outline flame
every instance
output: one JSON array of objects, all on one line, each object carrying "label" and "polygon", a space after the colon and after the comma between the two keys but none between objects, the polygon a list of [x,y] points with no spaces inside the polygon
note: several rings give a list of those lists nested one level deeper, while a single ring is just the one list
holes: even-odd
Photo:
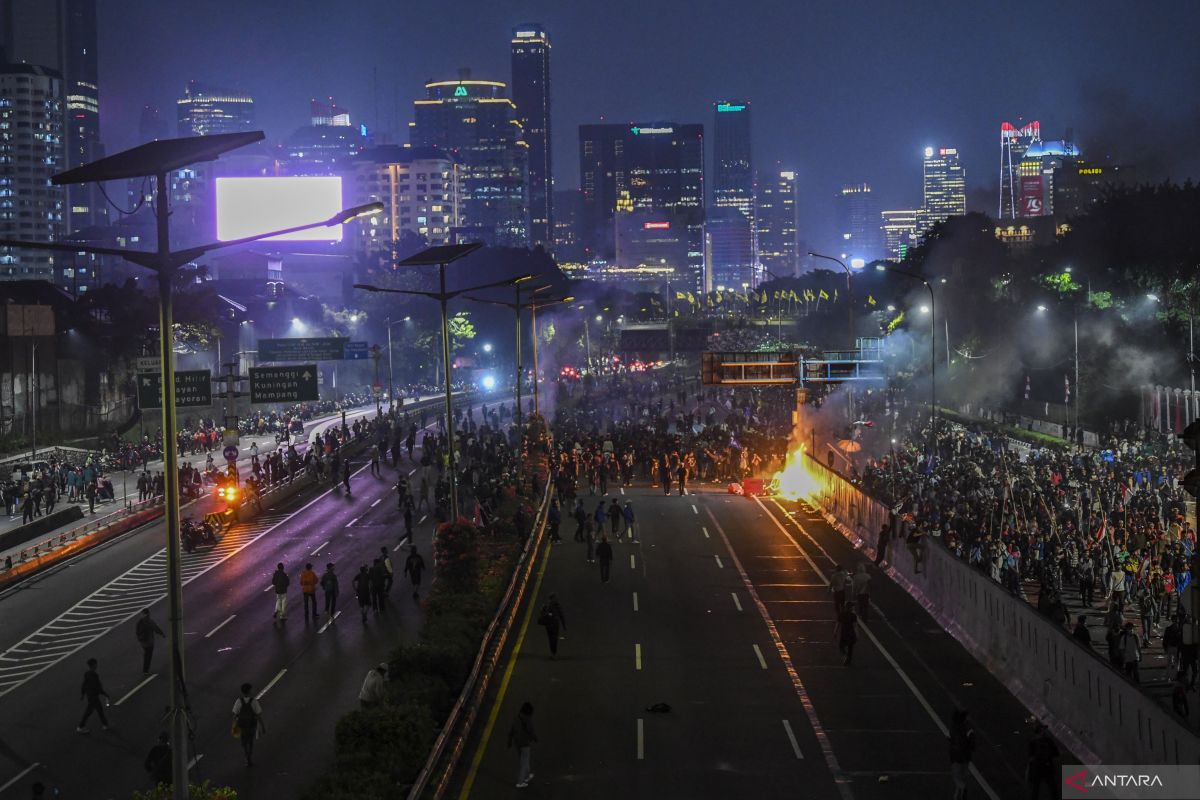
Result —
[{"label": "flame", "polygon": [[809,467],[804,457],[805,449],[802,445],[788,455],[783,470],[775,474],[773,481],[777,495],[790,500],[815,500],[824,488],[821,479]]}]

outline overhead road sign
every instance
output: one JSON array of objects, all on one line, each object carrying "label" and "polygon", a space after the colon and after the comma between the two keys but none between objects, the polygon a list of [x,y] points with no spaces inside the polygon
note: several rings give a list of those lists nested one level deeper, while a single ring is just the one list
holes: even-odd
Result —
[{"label": "overhead road sign", "polygon": [[262,339],[258,342],[258,360],[265,362],[301,362],[306,363],[331,360],[343,360],[346,356],[346,347],[350,340],[344,337],[309,337],[299,338]]},{"label": "overhead road sign", "polygon": [[308,365],[255,367],[250,369],[250,392],[252,404],[314,401],[318,399],[318,371],[315,364]]},{"label": "overhead road sign", "polygon": [[[175,395],[177,408],[203,407],[212,406],[211,385],[211,372],[207,370],[175,371]],[[139,407],[143,409],[162,408],[162,390],[161,375],[157,373],[141,373],[137,377]]]},{"label": "overhead road sign", "polygon": [[346,343],[344,350],[344,360],[366,360],[369,356],[369,350],[367,342],[356,342],[352,341]]},{"label": "overhead road sign", "polygon": [[701,364],[702,384],[707,385],[790,385],[796,382],[798,362],[794,352],[715,352],[702,352]]}]

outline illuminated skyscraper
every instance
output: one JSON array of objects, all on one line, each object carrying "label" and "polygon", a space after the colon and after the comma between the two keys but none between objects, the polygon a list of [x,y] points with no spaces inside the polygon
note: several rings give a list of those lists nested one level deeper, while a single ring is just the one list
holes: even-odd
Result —
[{"label": "illuminated skyscraper", "polygon": [[1019,128],[1007,122],[1001,124],[1001,154],[1000,197],[998,215],[998,219],[1010,219],[1021,216],[1018,209],[1019,183],[1018,171],[1020,163],[1026,152],[1031,146],[1041,141],[1039,122],[1035,120]]},{"label": "illuminated skyscraper", "polygon": [[513,101],[507,97],[505,82],[471,79],[469,70],[463,70],[459,80],[435,81],[426,84],[427,98],[414,101],[414,121],[410,129],[410,143],[413,148],[437,148],[455,158],[462,167],[462,241],[481,241],[494,246],[525,247],[529,242],[528,181],[528,146],[522,138],[522,130]]},{"label": "illuminated skyscraper", "polygon": [[883,253],[883,242],[879,202],[868,183],[845,184],[834,199],[834,206],[838,237],[835,246],[840,258],[848,263],[854,259],[861,259],[866,263],[881,257]]},{"label": "illuminated skyscraper", "polygon": [[762,268],[782,277],[794,276],[797,266],[797,216],[795,171],[781,170],[769,175],[767,179],[760,181],[757,189],[756,218],[759,259]]},{"label": "illuminated skyscraper", "polygon": [[673,225],[686,227],[688,250],[687,274],[676,278],[696,292],[704,283],[703,227],[705,207],[703,125],[656,122],[628,125],[600,124],[580,126],[580,187],[583,201],[581,231],[586,256],[590,259],[612,260],[615,256],[614,215],[620,211],[650,210],[673,213]]},{"label": "illuminated skyscraper", "polygon": [[924,150],[923,173],[923,205],[918,222],[918,234],[923,237],[935,225],[953,216],[966,214],[965,171],[960,162],[957,150],[953,148],[938,148],[928,147]]},{"label": "illuminated skyscraper", "polygon": [[313,99],[310,104],[311,125],[297,129],[289,138],[286,144],[284,157],[288,174],[315,176],[340,174],[368,145],[368,132],[365,125],[352,125],[349,110],[335,104],[332,97],[324,101]]},{"label": "illuminated skyscraper", "polygon": [[886,258],[893,261],[902,261],[906,256],[909,248],[917,243],[917,229],[919,210],[886,210],[881,212],[882,228],[884,235]]},{"label": "illuminated skyscraper", "polygon": [[539,24],[524,24],[513,29],[511,42],[512,68],[512,93],[518,116],[524,130],[523,137],[528,146],[528,187],[530,216],[529,239],[531,245],[541,245],[549,250],[554,243],[554,231],[550,75],[550,40],[545,30]]},{"label": "illuminated skyscraper", "polygon": [[[714,103],[714,171],[712,208],[708,216],[713,227],[706,248],[709,254],[708,270],[716,285],[734,287],[757,284],[756,236],[754,174],[752,162],[750,104],[744,101],[724,101]],[[730,215],[724,209],[735,209],[737,217]]]},{"label": "illuminated skyscraper", "polygon": [[200,136],[251,131],[255,129],[256,118],[253,98],[247,93],[203,85],[196,81],[188,81],[184,96],[177,100],[177,125],[179,137]]},{"label": "illuminated skyscraper", "polygon": [[357,221],[357,250],[368,253],[382,253],[400,257],[406,237],[422,245],[454,244],[462,222],[462,194],[461,167],[452,156],[435,148],[419,148],[388,145],[366,150],[353,163],[346,178],[348,204],[355,205],[377,202],[384,203],[384,213]]}]

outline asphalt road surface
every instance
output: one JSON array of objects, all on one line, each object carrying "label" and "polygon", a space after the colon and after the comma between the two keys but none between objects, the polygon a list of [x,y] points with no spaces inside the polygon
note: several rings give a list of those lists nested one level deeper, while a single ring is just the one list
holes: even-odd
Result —
[{"label": "asphalt road surface", "polygon": [[[371,476],[367,457],[359,456],[349,498],[337,487],[321,486],[230,530],[216,548],[183,556],[187,686],[194,719],[193,780],[233,786],[242,799],[296,797],[330,756],[336,718],[355,706],[363,677],[400,641],[415,634],[421,613],[400,573],[408,549],[400,547],[404,529],[394,489],[398,470],[383,465],[381,477]],[[133,790],[151,785],[142,762],[161,729],[168,700],[166,640],[158,639],[150,677],[142,677],[140,648],[134,637],[135,616],[145,606],[165,630],[163,526],[157,523],[29,581],[0,602],[0,797],[26,797],[34,779],[60,790],[62,798],[128,798]],[[383,548],[390,552],[398,575],[387,612],[361,623],[351,584],[352,575]],[[319,573],[333,561],[342,582],[336,623],[304,621],[298,575],[307,561]],[[242,681],[251,682],[262,701],[267,733],[257,744],[254,768],[244,767],[239,742],[230,736],[231,709]],[[93,716],[87,736],[74,731],[84,707],[78,692],[88,657],[98,658],[101,678],[112,699],[107,732]],[[283,562],[291,578],[288,621],[276,625],[270,579],[277,562]],[[433,522],[419,513],[414,535],[428,562]],[[400,468],[406,475],[418,466],[402,457]]]},{"label": "asphalt road surface", "polygon": [[[623,490],[638,516],[640,544],[616,543],[611,582],[601,584],[598,566],[586,562],[584,545],[573,542],[574,522],[564,519],[562,544],[552,545],[534,585],[536,597],[518,617],[519,634],[499,669],[451,794],[459,798],[663,798],[798,797],[839,800],[949,797],[952,791],[945,733],[956,704],[970,711],[978,739],[969,796],[994,800],[1025,796],[1023,773],[1029,732],[1026,710],[913,600],[871,565],[871,619],[861,628],[852,664],[846,667],[834,639],[834,609],[826,581],[838,562],[853,570],[865,559],[806,505],[747,499],[704,489],[683,497],[644,487]],[[510,727],[524,701],[532,702],[539,741],[532,752],[534,778],[528,789],[516,789],[517,753],[506,746]],[[550,660],[545,631],[535,623],[547,593],[557,592],[568,625],[556,660]],[[667,714],[647,710],[657,702],[671,706]],[[583,496],[590,514],[598,499]]]}]

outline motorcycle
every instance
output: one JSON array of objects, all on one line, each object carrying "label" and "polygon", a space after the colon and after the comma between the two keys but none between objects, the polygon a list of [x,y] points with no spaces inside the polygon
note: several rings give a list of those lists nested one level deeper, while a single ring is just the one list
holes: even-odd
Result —
[{"label": "motorcycle", "polygon": [[191,553],[199,546],[214,546],[217,542],[216,533],[212,525],[207,522],[198,522],[191,519],[181,521],[181,543],[185,551]]}]

